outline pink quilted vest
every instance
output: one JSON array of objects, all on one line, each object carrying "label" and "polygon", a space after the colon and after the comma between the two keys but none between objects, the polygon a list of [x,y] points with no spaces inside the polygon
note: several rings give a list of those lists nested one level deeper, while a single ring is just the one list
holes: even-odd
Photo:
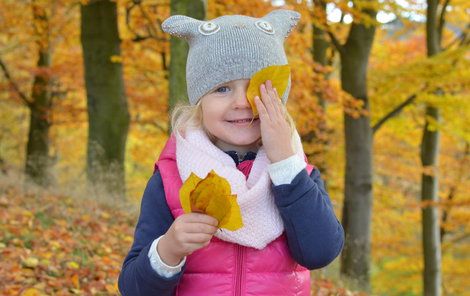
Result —
[{"label": "pink quilted vest", "polygon": [[[214,236],[208,246],[193,253],[187,257],[185,271],[180,282],[177,287],[176,295],[187,296],[236,296],[240,295],[261,296],[282,296],[297,295],[301,296],[310,295],[310,274],[309,270],[296,263],[290,255],[285,233],[261,250],[223,241]],[[155,170],[159,170],[162,178],[166,199],[172,214],[175,218],[184,213],[179,200],[179,192],[182,182],[177,169],[175,152],[176,148],[175,138],[171,137],[164,148],[155,166]],[[307,168],[310,174],[313,167],[309,164]]]}]

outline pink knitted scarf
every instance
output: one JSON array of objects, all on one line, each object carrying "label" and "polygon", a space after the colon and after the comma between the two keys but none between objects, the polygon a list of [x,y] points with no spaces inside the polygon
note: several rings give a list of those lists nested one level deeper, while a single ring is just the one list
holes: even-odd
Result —
[{"label": "pink knitted scarf", "polygon": [[[193,171],[200,179],[205,177],[212,168],[219,176],[226,178],[231,185],[232,194],[237,194],[237,201],[240,206],[244,225],[241,229],[234,231],[224,230],[218,230],[215,236],[223,240],[258,249],[262,249],[284,232],[283,224],[275,203],[271,188],[271,181],[267,169],[270,162],[262,146],[258,151],[247,179],[241,170],[247,170],[248,167],[237,169],[232,158],[213,144],[203,130],[187,130],[184,137],[176,132],[176,157],[178,170],[183,183]],[[304,154],[299,136],[296,132],[293,137],[293,142],[296,153],[304,160]]]}]

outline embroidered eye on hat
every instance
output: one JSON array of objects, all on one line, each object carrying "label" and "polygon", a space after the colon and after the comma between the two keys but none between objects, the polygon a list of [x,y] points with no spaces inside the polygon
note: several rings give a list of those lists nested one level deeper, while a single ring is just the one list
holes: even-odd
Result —
[{"label": "embroidered eye on hat", "polygon": [[[284,48],[284,41],[296,25],[300,18],[300,13],[291,10],[279,9],[271,12],[261,18],[257,18],[241,15],[227,15],[206,21],[199,20],[183,15],[174,15],[166,19],[162,24],[162,30],[173,36],[186,40],[189,45],[189,49],[186,66],[186,81],[189,100],[192,105],[196,105],[200,98],[221,84],[238,79],[250,79],[253,74],[266,67],[274,65],[284,65],[288,63]],[[286,91],[280,95],[283,102],[287,102],[291,81],[290,76]]]}]

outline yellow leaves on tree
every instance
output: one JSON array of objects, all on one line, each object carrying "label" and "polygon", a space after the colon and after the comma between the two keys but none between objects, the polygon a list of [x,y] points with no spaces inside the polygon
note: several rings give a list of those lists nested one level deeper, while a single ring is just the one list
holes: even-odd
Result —
[{"label": "yellow leaves on tree", "polygon": [[225,179],[217,175],[212,169],[203,180],[193,173],[191,173],[190,177],[185,181],[180,190],[180,199],[182,207],[185,213],[196,212],[200,212],[211,216],[215,218],[219,221],[218,227],[227,229],[233,231],[242,227],[243,225],[240,208],[236,199],[236,195],[232,195],[229,182]]},{"label": "yellow leaves on tree", "polygon": [[262,69],[253,75],[250,81],[247,92],[247,97],[253,111],[253,115],[256,116],[258,115],[258,111],[255,104],[254,99],[257,96],[261,98],[260,89],[260,85],[264,83],[268,80],[271,80],[273,86],[277,91],[280,97],[284,93],[287,87],[290,74],[290,65],[274,65]]}]

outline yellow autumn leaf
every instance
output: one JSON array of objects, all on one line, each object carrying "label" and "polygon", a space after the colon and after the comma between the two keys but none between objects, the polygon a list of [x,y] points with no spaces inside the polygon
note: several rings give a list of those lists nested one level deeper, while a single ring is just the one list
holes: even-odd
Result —
[{"label": "yellow autumn leaf", "polygon": [[179,191],[181,204],[183,209],[185,213],[187,213],[191,212],[190,197],[191,192],[195,189],[197,185],[202,179],[193,173],[191,173],[189,177],[183,184]]},{"label": "yellow autumn leaf", "polygon": [[39,259],[35,257],[29,257],[23,260],[22,261],[23,266],[28,268],[32,268],[32,269],[37,267],[39,263]]},{"label": "yellow autumn leaf", "polygon": [[25,290],[19,295],[24,296],[39,296],[43,295],[40,291],[34,288],[29,288]]},{"label": "yellow autumn leaf", "polygon": [[254,99],[258,95],[261,99],[260,85],[264,83],[268,80],[271,80],[273,86],[277,91],[280,97],[282,96],[287,88],[290,74],[290,65],[274,65],[262,69],[254,74],[250,80],[249,85],[247,91],[247,99],[250,104],[253,111],[253,115],[256,116],[259,114],[255,104]]},{"label": "yellow autumn leaf", "polygon": [[220,177],[212,170],[203,181],[196,187],[191,196],[191,203],[192,211],[199,211],[207,214],[215,218],[220,222],[230,211],[231,207],[230,201],[226,197],[231,195],[230,185],[225,179]]},{"label": "yellow autumn leaf", "polygon": [[180,190],[180,199],[182,207],[185,213],[194,212],[201,212],[216,218],[219,222],[218,227],[230,230],[237,230],[243,226],[240,208],[238,204],[236,195],[232,195],[229,182],[225,179],[219,176],[212,170],[203,180],[192,173],[189,178],[185,181]]},{"label": "yellow autumn leaf", "polygon": [[[232,195],[228,197],[229,203],[230,201],[231,206],[230,206],[232,210],[228,212],[226,216],[222,219],[220,223],[220,227],[233,231],[239,229],[243,224],[240,209],[237,202],[237,197],[236,195]],[[235,210],[232,209],[237,209]]]},{"label": "yellow autumn leaf", "polygon": [[104,219],[109,220],[107,219],[111,218],[111,215],[108,213],[104,211],[103,211],[100,216]]},{"label": "yellow autumn leaf", "polygon": [[117,294],[118,292],[118,288],[117,283],[112,283],[114,284],[106,284],[105,287],[106,291],[113,294]]},{"label": "yellow autumn leaf", "polygon": [[55,241],[52,241],[49,243],[52,251],[56,251],[60,249],[61,248],[61,244],[59,242]]},{"label": "yellow autumn leaf", "polygon": [[71,269],[79,269],[80,267],[80,266],[77,262],[73,261],[69,261],[67,264],[67,267]]}]

